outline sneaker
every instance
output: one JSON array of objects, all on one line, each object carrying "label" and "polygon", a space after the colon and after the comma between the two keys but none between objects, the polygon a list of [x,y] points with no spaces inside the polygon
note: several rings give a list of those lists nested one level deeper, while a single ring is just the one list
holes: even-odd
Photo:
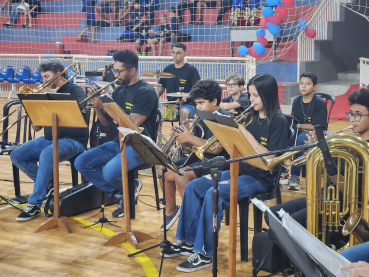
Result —
[{"label": "sneaker", "polygon": [[148,55],[144,52],[144,54],[143,52],[141,56],[146,56]]},{"label": "sneaker", "polygon": [[289,183],[289,174],[287,171],[286,173],[282,173],[280,176],[280,179],[279,184],[282,185],[288,185]]},{"label": "sneaker", "polygon": [[[166,230],[168,230],[175,222],[178,218],[180,213],[180,207],[178,204],[175,209],[175,210],[172,215],[166,216]],[[164,231],[164,224],[160,226],[161,231]]]},{"label": "sneaker", "polygon": [[203,20],[198,20],[196,23],[196,25],[204,25],[204,24]]},{"label": "sneaker", "polygon": [[138,194],[138,193],[142,188],[143,184],[141,180],[139,179],[135,179],[134,182],[135,192],[134,196],[135,194],[135,202],[137,202]]},{"label": "sneaker", "polygon": [[48,198],[54,191],[54,188],[52,184],[51,187],[48,188],[46,194],[44,198],[44,200]]},{"label": "sneaker", "polygon": [[123,195],[115,195],[115,196],[117,199],[117,207],[118,207],[114,212],[113,210],[112,216],[115,217],[123,217],[124,215],[124,208]]},{"label": "sneaker", "polygon": [[196,22],[195,21],[191,21],[187,24],[190,25],[196,25]]},{"label": "sneaker", "polygon": [[37,217],[41,214],[41,210],[35,204],[29,203],[28,203],[26,207],[22,213],[15,219],[18,221],[26,221],[31,220]]},{"label": "sneaker", "polygon": [[168,258],[186,255],[191,255],[193,252],[193,245],[190,245],[184,242],[178,241],[176,241],[176,242],[172,244],[170,249],[165,249],[160,252],[160,255]]},{"label": "sneaker", "polygon": [[176,267],[178,271],[185,272],[191,272],[199,270],[213,266],[212,265],[212,258],[210,258],[206,257],[201,254],[197,253],[193,253],[186,261],[180,264]]},{"label": "sneaker", "polygon": [[138,53],[138,56],[143,56],[143,54],[142,53]]},{"label": "sneaker", "polygon": [[300,181],[299,176],[292,175],[290,180],[290,184],[289,185],[288,190],[293,190],[297,191],[301,189]]}]

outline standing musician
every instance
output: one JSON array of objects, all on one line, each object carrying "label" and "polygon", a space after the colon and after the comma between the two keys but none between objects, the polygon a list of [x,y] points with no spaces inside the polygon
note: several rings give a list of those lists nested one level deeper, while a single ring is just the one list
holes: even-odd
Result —
[{"label": "standing musician", "polygon": [[[210,176],[205,176],[187,183],[182,202],[182,208],[177,229],[176,242],[167,250],[160,252],[166,257],[172,257],[184,255],[191,255],[188,260],[176,266],[178,271],[191,272],[212,266],[213,245],[212,200],[213,181]],[[253,115],[253,121],[245,128],[239,124],[239,128],[256,152],[263,153],[287,147],[289,129],[287,120],[280,110],[278,98],[278,88],[276,80],[271,74],[261,73],[250,79],[247,87],[250,97],[250,102],[254,105],[251,111]],[[238,188],[238,200],[257,193],[264,193],[274,189],[275,178],[279,178],[278,174],[278,168],[274,169],[273,174],[245,163],[240,163],[239,167]],[[217,224],[219,230],[223,215],[223,210],[230,205],[230,171],[223,171],[219,180],[219,198]],[[250,122],[250,116],[247,116],[245,122]],[[266,158],[274,158],[273,154]]]},{"label": "standing musician", "polygon": [[[41,213],[40,209],[43,199],[53,191],[52,176],[53,178],[53,152],[52,127],[44,127],[44,136],[38,138],[27,142],[13,150],[10,156],[12,163],[22,171],[35,182],[32,195],[30,197],[29,202],[24,210],[16,219],[18,221],[27,221],[37,217]],[[65,128],[61,127],[59,130],[58,142],[59,146],[59,161],[66,161],[78,155],[84,151],[87,145],[88,137],[88,128]],[[87,97],[82,88],[69,82],[65,84],[67,77],[65,73],[53,81],[48,87],[44,89],[45,92],[62,93],[68,93],[77,96],[79,102]],[[41,76],[45,84],[56,75],[64,70],[64,67],[59,60],[53,59],[48,59],[38,65],[37,70],[41,72]],[[34,126],[32,123],[32,128],[37,132],[43,129],[43,126]]]},{"label": "standing musician", "polygon": [[[153,87],[139,77],[138,68],[138,56],[131,50],[126,49],[117,51],[113,55],[114,62],[112,71],[118,80],[118,87],[112,94],[113,99],[124,111],[135,124],[144,128],[143,134],[148,136],[154,140],[156,136],[156,121],[158,105],[158,98]],[[107,142],[84,153],[77,158],[75,162],[76,169],[98,188],[112,197],[117,197],[118,209],[113,212],[113,217],[122,217],[124,214],[122,188],[122,178],[119,136],[113,141]],[[91,99],[89,103],[95,110],[98,118],[104,126],[109,125],[113,120],[104,110],[103,104],[99,96]],[[131,146],[127,145],[126,149],[127,157],[127,169],[129,171],[143,164],[134,151]]]},{"label": "standing musician", "polygon": [[[172,56],[174,63],[166,67],[163,71],[164,72],[175,74],[176,78],[164,78],[160,79],[161,86],[159,89],[159,97],[164,93],[164,89],[168,93],[182,92],[186,93],[190,92],[191,88],[200,80],[200,76],[198,70],[193,66],[187,63],[185,63],[184,59],[186,55],[187,46],[182,43],[176,43],[173,47],[172,52]],[[195,106],[194,101],[190,98],[184,97],[180,99],[178,98],[167,96],[168,101],[172,101],[177,100],[177,103],[182,102],[181,116],[181,120],[185,120],[189,118],[193,118],[195,111]]]},{"label": "standing musician", "polygon": [[[165,191],[167,215],[166,222],[166,229],[168,230],[178,218],[180,211],[180,206],[176,204],[176,188],[182,198],[187,183],[204,175],[210,174],[210,170],[205,170],[199,169],[192,171],[186,171],[183,177],[172,171],[165,172]],[[191,89],[190,96],[196,103],[197,110],[213,112],[217,111],[222,114],[230,114],[219,107],[222,90],[218,83],[213,80],[201,80]],[[184,146],[184,149],[194,146],[199,147],[203,146],[213,135],[201,118],[198,122],[202,127],[204,134],[201,139],[202,131],[197,125],[194,126],[193,135],[187,130],[186,126],[182,126],[184,131],[182,132],[171,134],[175,136],[176,140]],[[220,155],[230,157],[222,147],[213,150],[211,146],[205,155],[205,158],[210,159]],[[186,164],[189,165],[200,161],[193,152]],[[185,157],[173,162],[178,166],[182,166],[188,157]],[[176,130],[178,126],[172,127],[172,133]],[[164,231],[164,225],[162,225],[160,230]],[[160,169],[159,174],[162,175],[162,169]],[[228,169],[230,167],[228,166],[222,170]],[[162,181],[160,186],[163,186]]]}]

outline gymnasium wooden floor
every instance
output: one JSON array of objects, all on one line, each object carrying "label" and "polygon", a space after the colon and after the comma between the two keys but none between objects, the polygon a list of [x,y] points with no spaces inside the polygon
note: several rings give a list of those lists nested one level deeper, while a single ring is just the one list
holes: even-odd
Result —
[{"label": "gymnasium wooden floor", "polygon": [[[73,232],[69,235],[58,229],[34,233],[36,229],[48,219],[43,214],[36,219],[26,222],[19,222],[15,220],[20,212],[14,208],[4,204],[0,208],[0,276],[142,276],[158,276],[161,256],[159,254],[160,249],[156,248],[134,258],[130,258],[126,255],[135,251],[128,243],[112,246],[102,246],[102,243],[115,233],[123,230],[106,224],[100,233],[100,226],[93,228],[83,228],[101,217],[100,209],[93,210],[76,216],[77,222],[71,226]],[[158,244],[163,238],[163,232],[159,231],[162,223],[162,212],[139,201],[136,207],[136,219],[132,221],[132,230],[138,230],[151,235],[154,239],[139,244],[141,249]],[[12,169],[9,155],[0,156],[0,195],[7,197],[14,196],[14,189],[12,179]],[[219,269],[218,276],[227,276],[228,260],[228,227],[222,223],[219,239],[218,264]],[[186,257],[164,259],[162,276],[190,276],[176,270],[176,265],[184,261]],[[155,206],[155,200],[147,195],[154,195],[152,177],[140,176],[144,184],[138,199]],[[240,260],[238,248],[237,255],[237,276],[252,276],[251,248],[253,233],[249,234],[249,262],[243,264]],[[63,190],[71,185],[70,166],[63,162],[60,166],[60,180]],[[302,191],[296,192],[282,191],[282,198],[284,202],[305,195],[305,180],[302,179]],[[31,193],[33,185],[28,177],[21,173],[21,194]],[[112,219],[111,213],[115,209],[116,205],[106,207],[105,212],[108,219],[116,220],[117,225],[124,226],[124,218]],[[331,131],[339,130],[349,125],[345,119],[329,125]],[[192,276],[208,276],[212,274],[211,268],[198,271]],[[168,238],[171,242],[175,242],[176,224],[168,232]],[[2,118],[2,107],[9,99],[0,98],[0,118]],[[9,141],[14,141],[15,130],[13,127],[9,134]],[[164,134],[169,134],[169,124],[164,126]],[[275,200],[265,203],[270,206],[275,205]],[[260,277],[268,274],[265,272],[259,272]],[[16,116],[12,116],[9,122],[14,122]],[[180,197],[177,195],[177,202],[181,203]],[[20,205],[21,209],[26,205]],[[254,213],[251,207],[250,213]],[[252,219],[249,226],[252,227]],[[43,134],[42,130],[38,136]]]}]

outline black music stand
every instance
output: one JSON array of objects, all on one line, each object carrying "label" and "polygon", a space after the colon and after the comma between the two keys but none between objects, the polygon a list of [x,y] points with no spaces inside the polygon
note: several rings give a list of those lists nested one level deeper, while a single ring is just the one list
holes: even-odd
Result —
[{"label": "black music stand", "polygon": [[[164,185],[165,181],[164,176],[168,168],[173,171],[180,175],[184,175],[174,164],[158,147],[150,138],[143,135],[136,133],[126,135],[124,139],[126,141],[123,143],[128,143],[132,148],[140,159],[144,162],[148,164],[162,165],[164,168],[161,176],[158,176],[162,179]],[[163,209],[164,235],[164,239],[158,244],[140,251],[128,255],[128,257],[132,257],[143,252],[159,247],[165,250],[171,248],[171,243],[167,240],[166,227],[166,207],[165,188],[165,184],[163,187],[163,198],[159,199],[163,206],[162,211]],[[159,273],[159,277],[161,274],[162,267],[164,255],[162,255]]]},{"label": "black music stand", "polygon": [[[251,200],[261,211],[268,213],[270,232],[272,238],[275,242],[296,266],[306,276],[339,276],[350,276],[351,269],[340,271],[339,267],[349,263],[349,261],[328,247],[319,240],[298,223],[285,212],[278,212],[283,220],[281,222],[262,201],[255,198]],[[306,244],[299,234],[292,231],[296,229],[311,241],[311,245]],[[325,253],[323,258],[319,257],[317,252]],[[318,245],[319,249],[312,249],[312,244]],[[331,266],[325,261],[330,260]],[[290,229],[289,227],[295,227],[295,229]]]}]

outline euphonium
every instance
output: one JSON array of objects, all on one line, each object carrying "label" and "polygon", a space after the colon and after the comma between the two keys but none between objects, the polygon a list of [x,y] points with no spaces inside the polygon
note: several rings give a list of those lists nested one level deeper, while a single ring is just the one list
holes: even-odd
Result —
[{"label": "euphonium", "polygon": [[342,233],[345,236],[351,234],[357,239],[359,243],[361,243],[369,241],[369,223],[362,217],[363,213],[362,209],[357,209],[356,211],[352,213],[346,221],[345,225],[343,226]]},{"label": "euphonium", "polygon": [[[94,92],[90,95],[84,99],[80,102],[79,103],[80,106],[92,98],[98,96],[99,94],[110,86],[112,86],[113,91],[110,93],[108,94],[110,95],[114,92],[116,83],[118,80],[119,79],[115,79],[115,80],[111,82],[103,87],[102,87],[98,90]],[[87,104],[83,110],[82,111],[83,113],[87,112],[87,111],[90,107],[88,103]]]},{"label": "euphonium", "polygon": [[[204,158],[204,153],[216,142],[219,140],[214,136],[210,138],[209,138],[207,142],[203,146],[199,147],[192,147],[193,152],[199,159],[203,160],[205,157]],[[244,118],[250,114],[248,111],[255,105],[252,104],[234,119],[236,123],[237,123],[241,122]],[[253,118],[252,116],[250,120],[248,123],[244,123],[242,124],[245,128],[252,122]],[[218,144],[218,145],[211,149],[210,151],[214,151],[215,149],[219,149],[221,146],[221,144]]]}]

